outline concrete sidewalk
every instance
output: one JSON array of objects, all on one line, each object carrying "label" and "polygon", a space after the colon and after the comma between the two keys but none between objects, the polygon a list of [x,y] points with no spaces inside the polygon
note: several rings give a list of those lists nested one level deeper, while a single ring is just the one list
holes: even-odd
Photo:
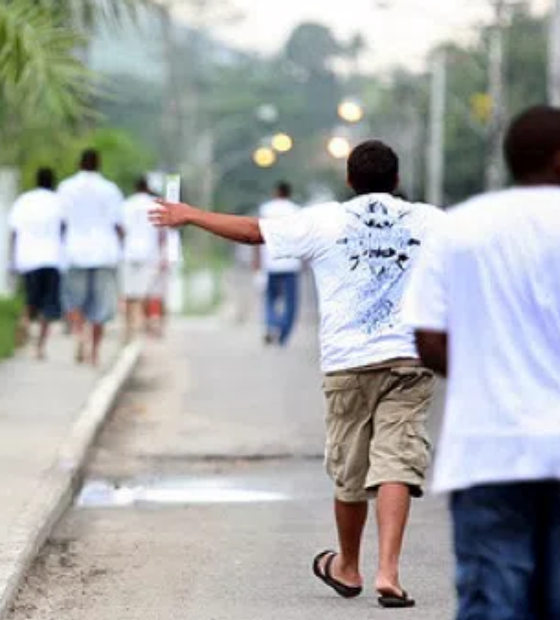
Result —
[{"label": "concrete sidewalk", "polygon": [[55,523],[70,502],[89,448],[105,418],[111,410],[118,393],[130,375],[139,357],[140,346],[137,342],[122,350],[117,330],[110,331],[102,353],[103,363],[99,370],[73,363],[73,344],[71,338],[61,333],[61,328],[57,326],[49,347],[49,362],[36,362],[29,348],[23,349],[12,359],[0,364],[0,383],[3,387],[0,393],[0,510],[0,618],[6,612],[23,575]]}]

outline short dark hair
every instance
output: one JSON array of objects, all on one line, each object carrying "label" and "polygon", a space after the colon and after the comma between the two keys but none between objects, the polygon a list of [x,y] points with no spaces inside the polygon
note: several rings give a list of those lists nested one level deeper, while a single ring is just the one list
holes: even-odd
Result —
[{"label": "short dark hair", "polygon": [[284,181],[279,181],[276,185],[276,191],[277,195],[283,198],[287,198],[291,197],[292,193],[292,186],[288,182]]},{"label": "short dark hair", "polygon": [[504,155],[511,174],[516,181],[523,181],[531,177],[547,172],[552,165],[555,155],[560,152],[560,108],[543,105],[527,109],[516,117],[512,122],[507,133],[504,144]]},{"label": "short dark hair", "polygon": [[349,157],[347,167],[348,183],[357,194],[380,193],[392,193],[398,185],[399,173],[399,161],[398,157],[391,147],[378,140],[368,140],[355,147]]},{"label": "short dark hair", "polygon": [[36,183],[38,187],[45,189],[53,190],[55,188],[56,180],[54,171],[50,168],[46,167],[42,167],[37,170],[36,177]]},{"label": "short dark hair", "polygon": [[147,180],[146,177],[142,176],[138,177],[135,183],[135,187],[136,191],[146,193],[150,193],[150,188]]},{"label": "short dark hair", "polygon": [[82,152],[80,163],[81,169],[87,171],[95,171],[99,170],[101,164],[101,160],[99,152],[95,149],[89,148]]}]

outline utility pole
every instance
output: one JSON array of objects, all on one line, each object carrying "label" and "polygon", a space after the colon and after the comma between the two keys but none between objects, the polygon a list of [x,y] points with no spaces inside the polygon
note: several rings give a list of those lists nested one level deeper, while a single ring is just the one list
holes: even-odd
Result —
[{"label": "utility pole", "polygon": [[488,128],[487,143],[486,182],[487,192],[499,189],[504,185],[504,169],[502,159],[502,142],[506,119],[504,95],[505,70],[504,63],[504,28],[506,5],[505,0],[493,0],[493,6],[495,13],[495,18],[491,34],[489,54],[489,86],[488,90],[492,106],[492,110]]},{"label": "utility pole", "polygon": [[549,74],[548,79],[549,101],[552,106],[560,106],[560,0],[553,0],[552,11],[550,21],[549,50]]},{"label": "utility pole", "polygon": [[184,135],[182,105],[182,96],[179,71],[178,72],[179,53],[177,48],[175,26],[172,16],[172,2],[164,1],[155,5],[159,15],[163,49],[163,56],[165,68],[165,97],[162,121],[163,145],[163,166],[166,171],[178,171],[180,155],[180,151],[184,144]]},{"label": "utility pole", "polygon": [[444,167],[445,147],[445,125],[447,77],[447,55],[445,49],[441,48],[434,55],[432,61],[430,107],[429,137],[427,144],[427,170],[426,199],[428,203],[438,206],[443,206],[444,198],[444,183],[445,171]]}]

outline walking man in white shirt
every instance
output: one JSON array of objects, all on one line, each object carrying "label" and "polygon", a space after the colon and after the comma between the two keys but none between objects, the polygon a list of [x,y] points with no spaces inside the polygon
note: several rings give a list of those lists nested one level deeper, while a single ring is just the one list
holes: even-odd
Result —
[{"label": "walking man in white shirt", "polygon": [[516,184],[514,188],[479,196],[456,208],[425,249],[411,283],[405,307],[406,320],[416,328],[419,349],[424,364],[449,377],[445,419],[435,472],[435,490],[450,492],[457,566],[458,620],[560,620],[560,235],[560,109],[541,106],[528,110],[513,121],[505,142],[505,157]]},{"label": "walking man in white shirt", "polygon": [[[76,361],[80,363],[87,359],[95,366],[99,361],[99,351],[104,331],[104,325],[116,315],[118,301],[117,268],[121,253],[121,243],[124,237],[122,221],[122,207],[123,197],[117,186],[103,177],[99,172],[101,163],[98,152],[89,148],[82,155],[80,172],[62,183],[58,191],[64,207],[65,245],[68,270],[64,284],[64,298],[74,334],[77,340]],[[88,340],[87,325],[90,329],[90,348],[86,351]]]},{"label": "walking man in white shirt", "polygon": [[432,206],[408,203],[393,196],[399,182],[399,161],[392,149],[378,141],[367,141],[353,150],[348,162],[348,182],[358,196],[347,203],[330,203],[302,209],[296,214],[282,218],[262,219],[213,213],[182,204],[161,203],[150,215],[157,226],[194,225],[236,242],[267,245],[272,257],[309,260],[314,272],[320,305],[321,323],[322,368],[325,374],[324,388],[328,405],[327,424],[326,466],[335,484],[335,509],[340,551],[325,551],[314,558],[313,569],[317,577],[346,599],[360,595],[363,587],[360,560],[362,536],[367,517],[369,499],[377,498],[379,560],[375,588],[383,607],[412,607],[414,603],[400,584],[399,560],[412,497],[421,497],[429,455],[429,444],[424,423],[431,400],[434,380],[432,372],[420,366],[411,331],[401,321],[401,299],[419,249],[442,214]]},{"label": "walking man in white shirt", "polygon": [[40,330],[36,348],[37,359],[45,359],[45,352],[51,323],[61,317],[60,290],[60,275],[62,240],[62,204],[54,190],[55,180],[53,170],[43,167],[37,174],[37,188],[22,195],[13,206],[9,216],[9,224],[11,231],[11,245],[12,263],[15,271],[23,276],[26,302],[26,309],[24,317],[24,328],[27,333],[31,321],[38,318],[40,323]]},{"label": "walking man in white shirt", "polygon": [[[293,258],[273,259],[265,244],[256,250],[257,262],[257,268],[263,272],[266,278],[265,293],[265,314],[266,326],[265,343],[270,344],[276,343],[282,345],[286,345],[292,332],[297,313],[298,297],[299,273],[301,269],[301,260]],[[258,216],[263,219],[285,217],[298,212],[299,208],[291,199],[292,187],[284,181],[277,184],[275,198],[261,205]]]},{"label": "walking man in white shirt", "polygon": [[126,200],[123,206],[125,237],[123,259],[123,290],[126,306],[126,337],[128,341],[134,334],[136,320],[139,315],[144,316],[146,332],[160,335],[161,328],[159,317],[152,317],[153,300],[160,297],[168,265],[167,256],[167,236],[165,231],[156,231],[148,219],[148,212],[152,208],[154,197],[150,192],[146,179],[142,178],[137,181],[135,194]]}]

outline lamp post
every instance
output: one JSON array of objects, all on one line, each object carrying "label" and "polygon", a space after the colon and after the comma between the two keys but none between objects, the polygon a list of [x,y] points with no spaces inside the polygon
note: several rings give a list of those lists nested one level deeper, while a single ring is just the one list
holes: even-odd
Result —
[{"label": "lamp post", "polygon": [[363,107],[359,101],[352,99],[345,99],[339,103],[337,111],[340,118],[349,123],[355,124],[363,120],[365,112]]},{"label": "lamp post", "polygon": [[548,79],[549,101],[552,106],[560,106],[560,0],[553,0],[552,11],[550,19],[549,52],[549,74]]},{"label": "lamp post", "polygon": [[349,139],[343,136],[333,136],[329,141],[327,145],[327,149],[330,154],[333,158],[338,160],[345,159],[350,155],[352,147]]}]

